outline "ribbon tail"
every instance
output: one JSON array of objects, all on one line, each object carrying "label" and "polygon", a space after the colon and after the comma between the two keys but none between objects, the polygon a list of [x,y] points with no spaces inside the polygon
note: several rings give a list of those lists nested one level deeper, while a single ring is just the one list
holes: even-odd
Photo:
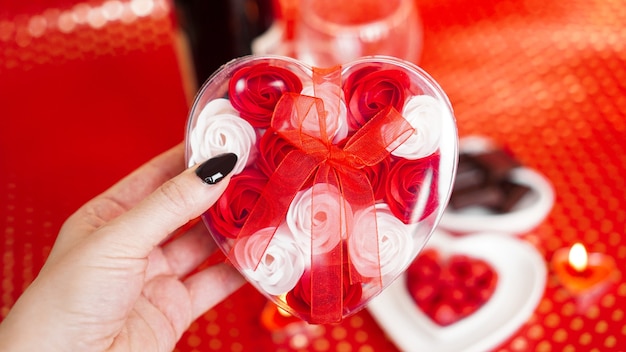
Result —
[{"label": "ribbon tail", "polygon": [[[340,178],[342,189],[342,193],[346,201],[352,205],[354,211],[362,213],[359,220],[372,225],[372,234],[368,232],[369,235],[357,234],[351,229],[347,232],[347,236],[359,236],[359,240],[352,242],[350,238],[346,238],[346,243],[359,243],[358,248],[352,248],[349,244],[346,248],[347,252],[347,261],[349,266],[350,284],[356,284],[363,285],[364,290],[362,294],[362,299],[366,300],[371,296],[382,290],[382,279],[380,267],[380,261],[379,246],[380,242],[375,204],[375,197],[373,189],[369,180],[364,173],[356,172],[351,173],[341,173]],[[367,252],[377,259],[371,265],[377,268],[378,275],[370,277],[365,277],[360,274],[352,263],[352,256],[358,257],[363,252]]]},{"label": "ribbon tail", "polygon": [[[315,175],[315,189],[311,208],[315,210],[315,200],[322,199],[338,189],[341,196],[337,213],[337,221],[333,221],[333,226],[325,230],[340,238],[335,238],[337,245],[329,251],[320,252],[318,249],[323,247],[322,239],[327,240],[328,236],[317,232],[320,230],[312,226],[311,243],[311,304],[310,308],[311,322],[318,323],[333,323],[341,321],[343,314],[358,308],[358,304],[382,290],[382,278],[380,272],[379,239],[378,228],[376,221],[375,202],[374,192],[366,175],[360,172],[342,172],[327,164],[321,164]],[[358,248],[350,248],[350,241],[348,237],[354,235],[352,217],[353,211],[368,210],[362,213],[371,218],[360,218],[369,224],[373,224],[372,232],[368,232],[366,236],[360,236],[358,242]],[[351,262],[351,251],[357,256],[361,255],[360,251],[366,251],[376,259],[368,264],[376,267],[378,274],[371,277],[363,277]],[[364,288],[363,294],[358,301],[350,300],[351,294],[354,290],[360,290]]]},{"label": "ribbon tail", "polygon": [[[345,200],[342,196],[338,219],[331,228],[325,229],[332,232],[331,236],[337,236],[337,245],[329,251],[318,253],[317,249],[323,247],[322,239],[326,238],[326,234],[319,234],[319,229],[312,225],[311,244],[311,304],[310,308],[311,322],[319,324],[335,323],[341,321],[343,314],[344,271],[343,267],[342,234],[345,230],[347,225],[345,217]],[[314,192],[319,194],[312,197],[312,209],[315,209],[315,200],[328,195],[330,189],[340,190],[339,180],[335,171],[326,164],[321,164],[315,175]]]}]

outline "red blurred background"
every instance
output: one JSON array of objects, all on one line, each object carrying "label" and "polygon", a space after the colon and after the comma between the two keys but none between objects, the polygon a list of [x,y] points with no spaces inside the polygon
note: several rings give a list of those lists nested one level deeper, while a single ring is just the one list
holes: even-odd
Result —
[{"label": "red blurred background", "polygon": [[[245,44],[267,26],[267,10],[250,1],[206,2],[222,8],[206,15],[221,13],[222,24],[200,34],[193,19],[183,13],[199,3],[162,0],[85,1],[73,0],[0,0],[0,211],[1,320],[43,264],[61,224],[77,207],[153,156],[182,140],[191,99],[199,82],[229,58],[247,53]],[[612,255],[623,270],[626,259],[626,203],[624,178],[626,165],[626,6],[621,1],[493,0],[416,0],[424,25],[424,50],[419,64],[437,79],[449,96],[456,113],[460,135],[477,134],[487,135],[511,150],[522,163],[543,173],[553,182],[557,195],[556,205],[547,220],[524,238],[536,245],[548,262],[554,250],[582,240],[590,251]],[[286,335],[272,334],[262,327],[259,318],[267,300],[247,285],[194,323],[178,344],[178,351],[233,350],[393,351],[397,349],[365,310],[337,325],[319,327],[305,346]],[[625,346],[626,283],[621,282],[584,314],[576,313],[571,299],[550,272],[546,293],[530,320],[495,350],[502,351],[612,351]],[[183,39],[183,32],[191,33],[191,44]],[[202,70],[193,70],[193,59]]]}]

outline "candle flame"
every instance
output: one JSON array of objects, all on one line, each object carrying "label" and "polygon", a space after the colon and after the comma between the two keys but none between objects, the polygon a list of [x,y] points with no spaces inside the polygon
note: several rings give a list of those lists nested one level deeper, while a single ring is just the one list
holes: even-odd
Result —
[{"label": "candle flame", "polygon": [[587,252],[583,244],[579,243],[575,243],[571,248],[569,252],[569,258],[568,256],[569,263],[576,271],[581,272],[585,270],[588,264],[588,257]]}]

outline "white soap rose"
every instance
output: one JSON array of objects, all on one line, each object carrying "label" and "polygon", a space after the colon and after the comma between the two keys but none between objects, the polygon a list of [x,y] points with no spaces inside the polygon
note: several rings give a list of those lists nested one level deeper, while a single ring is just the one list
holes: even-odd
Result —
[{"label": "white soap rose", "polygon": [[[301,93],[305,95],[318,97],[324,101],[324,109],[326,113],[325,121],[326,125],[326,132],[329,138],[335,143],[345,138],[348,134],[347,111],[345,103],[340,96],[335,96],[335,86],[331,83],[322,83],[315,88],[311,85],[304,87]],[[303,130],[312,135],[317,137],[321,136],[319,132],[319,123],[312,119],[308,119],[303,125]],[[341,88],[337,91],[341,92]]]},{"label": "white soap rose", "polygon": [[233,174],[238,174],[255,158],[254,149],[257,138],[254,128],[245,120],[240,118],[239,114],[232,106],[228,99],[219,98],[211,101],[203,108],[198,117],[196,124],[191,132],[190,137],[191,155],[188,166],[192,166],[196,164],[223,153],[236,153],[238,160],[233,170]]},{"label": "white soap rose", "polygon": [[[329,252],[336,247],[341,239],[346,237],[347,224],[351,224],[353,216],[351,206],[342,196],[335,186],[324,183],[318,183],[306,190],[298,192],[294,198],[287,212],[286,223],[293,234],[299,246],[305,255],[310,256],[312,247],[314,253],[320,254]],[[311,233],[316,235],[312,242]]]},{"label": "white soap rose", "polygon": [[375,277],[379,275],[390,278],[396,277],[411,261],[414,245],[410,227],[395,217],[386,204],[380,203],[356,212],[354,216],[354,228],[348,239],[348,250],[352,264],[361,275],[368,277]]},{"label": "white soap rose", "polygon": [[430,96],[426,95],[420,95],[409,98],[402,111],[402,114],[415,130],[411,136],[394,150],[390,154],[407,159],[413,160],[422,158],[431,155],[438,149],[442,128],[443,109],[442,103]]},{"label": "white soap rose", "polygon": [[286,293],[295,287],[304,272],[305,266],[305,257],[296,244],[294,239],[288,228],[284,226],[279,226],[267,246],[267,242],[273,232],[274,228],[264,228],[249,236],[241,238],[235,241],[234,250],[234,259],[246,276],[270,295],[280,295]]}]

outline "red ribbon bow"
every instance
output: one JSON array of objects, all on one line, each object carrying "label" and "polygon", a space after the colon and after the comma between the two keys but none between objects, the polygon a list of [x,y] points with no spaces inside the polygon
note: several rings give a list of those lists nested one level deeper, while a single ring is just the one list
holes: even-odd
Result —
[{"label": "red ribbon bow", "polygon": [[[340,191],[344,201],[349,203],[353,210],[362,209],[375,204],[373,189],[363,167],[376,165],[389,155],[390,151],[406,140],[413,132],[413,128],[399,112],[391,107],[377,114],[352,136],[342,148],[334,144],[326,126],[327,118],[323,99],[294,93],[287,93],[281,97],[275,108],[270,127],[297,149],[288,153],[272,175],[251,212],[237,239],[251,235],[261,229],[269,227],[277,228],[285,218],[288,209],[295,196],[313,176],[313,183],[330,184]],[[311,291],[310,323],[329,323],[341,321],[343,308],[344,258],[341,243],[329,252],[316,254],[316,229],[312,225],[311,242]],[[339,66],[329,69],[313,69],[314,94],[319,96],[318,91],[322,91],[337,99],[332,103],[338,113],[341,93],[341,70]],[[382,289],[382,278],[363,278],[353,268],[349,271],[350,282],[366,282],[376,289]],[[336,236],[341,236],[342,229],[350,235],[351,225],[340,217],[339,223],[335,224]],[[303,126],[310,126],[312,121],[319,127],[319,131],[305,131]],[[367,248],[378,248],[378,236],[372,236],[373,245]],[[336,209],[339,214],[347,214],[343,209]],[[312,202],[320,195],[314,192]],[[268,238],[265,249],[272,239]],[[262,260],[255,257],[257,264]],[[339,116],[329,116],[331,120]]]}]

